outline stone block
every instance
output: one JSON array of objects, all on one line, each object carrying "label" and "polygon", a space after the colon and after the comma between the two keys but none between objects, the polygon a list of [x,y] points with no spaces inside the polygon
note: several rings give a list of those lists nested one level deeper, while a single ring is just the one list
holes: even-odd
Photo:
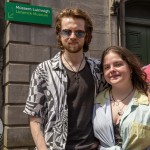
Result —
[{"label": "stone block", "polygon": [[55,21],[56,17],[59,12],[59,10],[57,9],[52,8],[52,19],[53,17],[52,25],[53,29],[55,26]]},{"label": "stone block", "polygon": [[5,107],[5,117],[4,124],[8,126],[13,125],[20,125],[27,124],[27,126],[29,122],[28,121],[28,114],[27,116],[24,112],[23,114],[24,106],[19,106],[21,105],[12,106],[8,105],[6,106]]},{"label": "stone block", "polygon": [[110,34],[102,34],[98,32],[93,32],[93,38],[90,45],[90,50],[103,50],[107,47],[109,46],[111,38]]},{"label": "stone block", "polygon": [[29,89],[29,85],[23,84],[7,84],[5,87],[5,104],[25,104],[28,94]]},{"label": "stone block", "polygon": [[33,72],[36,68],[38,64],[36,65],[30,65],[30,80]]},{"label": "stone block", "polygon": [[95,58],[100,60],[101,58],[102,52],[104,51],[100,50],[92,50],[94,51],[89,51],[90,55],[90,57]]},{"label": "stone block", "polygon": [[3,150],[30,150],[27,148],[5,148],[7,147],[3,148]]},{"label": "stone block", "polygon": [[30,25],[21,24],[9,23],[9,24],[6,30],[6,44],[9,42],[18,42],[29,43],[30,41]]},{"label": "stone block", "polygon": [[39,26],[32,26],[31,29],[31,44],[34,45],[49,46],[56,47],[56,36],[54,30],[54,28]]},{"label": "stone block", "polygon": [[50,58],[50,48],[45,46],[36,46],[32,45],[18,44],[10,44],[7,46],[6,53],[6,63],[13,61],[14,62],[25,62],[25,63],[27,62],[38,63],[46,60]]},{"label": "stone block", "polygon": [[111,31],[113,34],[117,33],[117,17],[115,16],[111,16]]},{"label": "stone block", "polygon": [[35,145],[32,137],[31,132],[29,127],[9,127],[5,126],[4,131],[4,146],[7,148],[20,147],[24,146],[23,147],[33,146]]},{"label": "stone block", "polygon": [[108,5],[109,7],[108,3],[110,2],[107,0],[94,0],[94,2],[90,0],[81,0],[83,1],[79,0],[74,0],[70,2],[71,7],[78,8],[80,8],[84,10],[89,13],[89,15],[93,14],[100,15],[108,15],[109,10],[107,9],[109,9]]},{"label": "stone block", "polygon": [[108,16],[100,15],[93,15],[92,19],[93,23],[93,27],[94,31],[97,31],[101,33],[108,33],[109,31],[109,25],[108,20]]},{"label": "stone block", "polygon": [[60,9],[68,7],[70,7],[70,0],[57,0],[53,1],[47,0],[42,1],[40,0],[31,0],[31,4],[34,5],[42,6],[54,8]]},{"label": "stone block", "polygon": [[28,148],[28,150],[35,150],[35,146],[33,147]]},{"label": "stone block", "polygon": [[24,3],[28,3],[26,4],[30,3],[30,0],[8,0],[11,2],[15,2]]},{"label": "stone block", "polygon": [[12,82],[29,82],[29,65],[23,64],[8,64],[6,67],[6,76],[5,83]]},{"label": "stone block", "polygon": [[22,148],[20,147],[18,148],[8,148],[4,147],[3,150],[35,150],[35,145],[34,147],[30,147],[24,148],[26,147]]},{"label": "stone block", "polygon": [[55,56],[57,53],[61,51],[61,49],[55,48],[51,48],[51,58]]},{"label": "stone block", "polygon": [[117,44],[118,38],[117,34],[112,34],[111,37],[111,45],[118,45],[120,44]]}]

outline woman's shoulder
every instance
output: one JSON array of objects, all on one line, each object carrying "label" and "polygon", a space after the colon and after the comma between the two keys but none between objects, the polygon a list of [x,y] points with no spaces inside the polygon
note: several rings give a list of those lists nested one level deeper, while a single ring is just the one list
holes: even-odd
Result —
[{"label": "woman's shoulder", "polygon": [[136,90],[134,96],[134,103],[136,104],[137,103],[139,105],[145,105],[149,106],[149,100],[148,96],[144,93],[140,92],[141,91]]},{"label": "woman's shoulder", "polygon": [[135,91],[134,100],[133,98],[134,102],[134,105],[137,106],[136,112],[138,120],[139,119],[141,118],[141,120],[144,119],[142,120],[147,120],[149,118],[150,120],[150,105],[149,101],[148,96],[143,93],[139,92],[140,91]]},{"label": "woman's shoulder", "polygon": [[109,97],[109,92],[110,88],[108,88],[104,90],[97,95],[94,102],[97,103],[99,103],[103,105],[105,102]]}]

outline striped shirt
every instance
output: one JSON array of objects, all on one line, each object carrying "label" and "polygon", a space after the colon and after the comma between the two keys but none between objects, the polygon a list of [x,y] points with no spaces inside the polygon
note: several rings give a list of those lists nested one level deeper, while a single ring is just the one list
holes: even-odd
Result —
[{"label": "striped shirt", "polygon": [[[38,65],[36,69],[33,73],[31,79],[27,101],[25,106],[24,113],[25,113],[32,116],[40,117],[42,121],[43,132],[46,144],[49,150],[64,150],[65,148],[67,138],[68,124],[68,116],[67,95],[67,81],[68,83],[67,75],[66,71],[62,63],[60,55],[61,55],[61,51],[59,53],[55,55],[55,57],[42,63]],[[102,72],[100,72],[100,61],[89,58],[86,57],[86,59],[89,64],[93,77],[95,84],[95,97],[98,92],[102,90],[103,90],[106,85]]]}]

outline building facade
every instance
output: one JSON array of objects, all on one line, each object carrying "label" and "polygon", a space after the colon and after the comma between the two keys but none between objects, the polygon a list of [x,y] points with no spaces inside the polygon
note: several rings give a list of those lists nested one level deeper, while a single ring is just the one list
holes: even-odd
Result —
[{"label": "building facade", "polygon": [[[0,36],[1,41],[0,42],[1,70],[0,75],[2,79],[1,82],[0,106],[1,114],[4,125],[3,144],[2,149],[7,150],[32,150],[34,146],[34,143],[30,133],[28,116],[27,116],[22,112],[27,98],[30,78],[33,71],[39,63],[52,57],[60,50],[57,47],[54,25],[56,14],[62,9],[68,7],[73,7],[80,8],[88,12],[93,21],[94,28],[92,41],[90,45],[90,49],[86,55],[100,59],[102,51],[107,47],[111,45],[120,45],[125,46],[135,53],[140,58],[144,64],[150,63],[150,50],[149,52],[150,44],[150,21],[150,4],[149,0],[97,0],[93,1],[89,0],[54,0],[56,1],[48,0],[7,0],[9,2],[19,3],[52,8],[52,18],[53,22],[51,26],[36,24],[22,22],[8,21],[4,21],[4,15],[0,15],[1,22],[0,23],[0,30],[2,34]],[[6,8],[4,8],[6,0],[2,0],[0,6],[4,12],[0,13],[0,14],[4,14]]]}]

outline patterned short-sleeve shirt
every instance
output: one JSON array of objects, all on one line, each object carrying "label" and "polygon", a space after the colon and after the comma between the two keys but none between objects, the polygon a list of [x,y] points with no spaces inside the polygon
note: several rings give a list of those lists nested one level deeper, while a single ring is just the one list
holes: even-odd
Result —
[{"label": "patterned short-sleeve shirt", "polygon": [[[59,51],[59,53],[55,55],[55,57],[42,63],[38,65],[36,69],[33,73],[31,79],[27,101],[25,106],[24,113],[41,118],[42,122],[43,132],[46,144],[49,150],[64,150],[65,148],[67,136],[68,126],[68,116],[67,95],[67,74],[64,68],[60,57],[61,53]],[[96,95],[99,91],[104,89],[106,85],[102,72],[100,72],[100,61],[89,58],[85,58],[89,64],[95,83],[95,93]]]}]

